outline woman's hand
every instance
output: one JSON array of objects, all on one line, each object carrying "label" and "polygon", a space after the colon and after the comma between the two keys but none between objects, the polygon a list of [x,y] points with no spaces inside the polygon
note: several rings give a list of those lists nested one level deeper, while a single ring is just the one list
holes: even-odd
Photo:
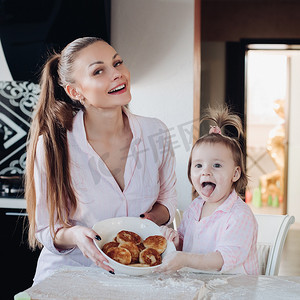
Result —
[{"label": "woman's hand", "polygon": [[69,249],[76,246],[80,249],[84,256],[90,259],[98,266],[110,272],[110,273],[114,273],[114,270],[108,265],[104,264],[104,262],[108,263],[108,261],[100,252],[94,244],[93,239],[97,240],[101,240],[101,237],[93,230],[83,226],[79,226],[78,225],[68,228],[61,228],[57,233],[55,241],[55,246],[60,249]]},{"label": "woman's hand", "polygon": [[163,236],[168,240],[174,243],[176,250],[179,246],[180,241],[179,234],[177,231],[167,226],[160,226],[160,230]]},{"label": "woman's hand", "polygon": [[165,224],[169,221],[170,217],[168,209],[163,205],[159,203],[155,203],[152,208],[149,212],[146,212],[140,215],[141,219],[142,218],[148,219],[160,226],[161,225]]},{"label": "woman's hand", "polygon": [[186,266],[185,263],[185,257],[186,253],[179,251],[175,251],[168,254],[164,257],[163,262],[156,270],[158,271],[156,272],[163,272],[167,274],[170,274],[175,272]]}]

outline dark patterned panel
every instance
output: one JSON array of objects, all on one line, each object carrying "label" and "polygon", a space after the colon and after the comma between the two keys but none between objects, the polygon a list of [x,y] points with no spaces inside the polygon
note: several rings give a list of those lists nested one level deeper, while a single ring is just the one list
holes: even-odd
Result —
[{"label": "dark patterned panel", "polygon": [[26,155],[26,147],[27,137],[31,121],[31,117],[34,106],[37,102],[40,91],[39,85],[25,81],[0,81],[0,175],[15,175],[24,174]]}]

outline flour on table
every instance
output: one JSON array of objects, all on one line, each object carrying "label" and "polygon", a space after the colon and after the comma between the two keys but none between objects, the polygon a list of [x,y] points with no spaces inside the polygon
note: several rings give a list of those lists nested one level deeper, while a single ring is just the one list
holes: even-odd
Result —
[{"label": "flour on table", "polygon": [[215,296],[213,292],[214,288],[220,286],[220,285],[224,285],[228,283],[226,279],[222,279],[216,278],[217,279],[210,280],[201,287],[198,291],[196,295],[193,300],[212,300],[217,299],[219,298],[215,298]]},{"label": "flour on table", "polygon": [[[157,273],[151,274],[144,276],[134,276],[119,274],[114,275],[100,269],[80,267],[74,267],[70,268],[62,268],[51,277],[32,288],[30,294],[33,299],[45,299],[49,300],[58,299],[62,300],[88,299],[102,299],[119,300],[122,295],[122,299],[139,300],[152,300],[157,298],[166,300],[171,299],[181,300],[193,299],[197,294],[199,289],[204,286],[204,282],[199,279],[199,274],[176,274],[168,275]],[[103,293],[105,290],[105,296]]]}]

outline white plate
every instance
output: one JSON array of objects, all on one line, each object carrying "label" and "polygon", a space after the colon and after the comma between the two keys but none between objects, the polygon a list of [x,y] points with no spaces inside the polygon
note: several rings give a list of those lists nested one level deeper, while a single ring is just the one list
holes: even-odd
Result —
[{"label": "white plate", "polygon": [[[97,232],[101,238],[101,241],[94,240],[95,244],[103,256],[109,261],[109,265],[113,268],[116,274],[121,273],[131,275],[143,275],[151,273],[159,266],[147,267],[134,267],[126,265],[121,264],[112,259],[105,254],[101,249],[103,245],[109,242],[113,241],[118,232],[125,230],[134,232],[141,236],[144,241],[148,236],[157,235],[162,235],[160,231],[159,226],[150,220],[133,217],[122,217],[118,218],[113,218],[104,220],[97,223],[93,226],[93,230]],[[165,255],[171,252],[176,251],[174,244],[172,242],[168,241],[166,249],[162,255],[162,260],[164,259]]]}]

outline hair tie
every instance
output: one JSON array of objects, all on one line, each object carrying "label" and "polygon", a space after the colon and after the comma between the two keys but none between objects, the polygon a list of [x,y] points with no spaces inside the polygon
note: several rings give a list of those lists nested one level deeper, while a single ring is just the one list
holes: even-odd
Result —
[{"label": "hair tie", "polygon": [[217,126],[210,126],[209,134],[215,133],[216,134],[221,134],[221,129]]}]

